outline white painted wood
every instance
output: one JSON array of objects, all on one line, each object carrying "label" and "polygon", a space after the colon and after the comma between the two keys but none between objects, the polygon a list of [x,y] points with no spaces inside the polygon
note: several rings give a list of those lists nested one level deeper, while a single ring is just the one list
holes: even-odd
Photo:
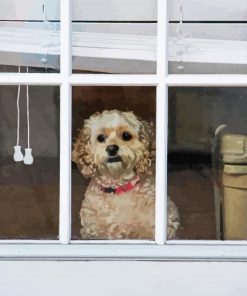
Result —
[{"label": "white painted wood", "polygon": [[3,245],[10,244],[20,244],[24,245],[29,244],[41,244],[39,245],[46,244],[58,244],[60,243],[59,240],[31,240],[33,239],[27,240],[9,240],[5,239],[7,240],[0,240],[0,244],[5,244]]},{"label": "white painted wood", "polygon": [[167,238],[167,172],[166,168],[167,160],[167,128],[168,118],[167,107],[168,93],[167,88],[162,80],[163,75],[159,75],[159,84],[157,88],[156,101],[156,165],[156,192],[155,215],[155,235],[157,244],[161,245],[165,243]]},{"label": "white painted wood", "polygon": [[167,179],[165,166],[166,168],[167,142],[167,121],[168,123],[167,105],[166,105],[168,96],[167,89],[164,83],[164,77],[168,74],[167,51],[167,47],[166,43],[168,36],[168,30],[167,26],[168,20],[168,0],[158,0],[158,20],[157,51],[157,74],[159,82],[156,93],[156,126],[160,128],[156,128],[156,192],[155,215],[155,237],[157,244],[164,245],[167,237],[167,184],[165,180]]},{"label": "white painted wood", "polygon": [[168,243],[166,244],[171,245],[209,245],[226,245],[230,246],[235,245],[247,245],[247,241],[233,240],[195,240],[170,240],[166,242]]},{"label": "white painted wood", "polygon": [[[156,75],[131,75],[131,77],[126,75],[97,74],[97,78],[92,74],[74,74],[67,79],[71,85],[95,85],[102,86],[100,85],[111,86],[145,86],[154,86],[158,84],[158,80]],[[58,74],[43,74],[31,73],[29,74],[23,73],[20,75],[16,75],[16,73],[0,73],[0,85],[15,85],[19,84],[23,85],[27,84],[32,85],[60,85],[62,82],[61,76]]]},{"label": "white painted wood", "polygon": [[85,85],[112,86],[156,86],[158,83],[158,79],[156,75],[127,75],[101,74],[93,75],[95,74],[74,74],[68,78],[71,85]]},{"label": "white painted wood", "polygon": [[102,244],[109,245],[118,244],[129,245],[127,244],[134,245],[155,245],[156,243],[155,241],[143,240],[136,240],[132,239],[134,240],[72,240],[71,239],[70,244],[85,245],[95,244],[102,245]]},{"label": "white painted wood", "polygon": [[60,71],[62,83],[60,93],[60,194],[59,217],[59,237],[61,244],[69,244],[71,237],[71,142],[71,138],[72,116],[71,112],[72,104],[72,90],[68,79],[71,73],[71,9],[70,0],[61,0],[61,32],[60,36],[61,52],[61,71]]},{"label": "white painted wood", "polygon": [[[69,42],[70,38],[69,15],[69,0],[61,0],[63,20],[62,24],[63,34],[61,35],[62,47],[61,56],[62,54],[61,74],[50,75],[30,74],[17,75],[11,74],[0,74],[0,84],[16,84],[21,83],[40,84],[62,84],[61,93],[61,132],[65,134],[61,139],[61,167],[70,168],[70,130],[71,116],[70,112],[71,104],[71,85],[158,85],[158,123],[165,119],[167,121],[167,110],[166,105],[167,91],[165,84],[169,86],[247,86],[247,78],[243,75],[214,75],[210,76],[206,75],[182,75],[178,76],[172,75],[165,77],[167,73],[167,69],[164,58],[166,33],[165,26],[165,22],[162,30],[160,22],[159,35],[164,37],[159,37],[158,70],[158,74],[153,76],[145,75],[130,76],[126,75],[115,76],[109,75],[76,75],[70,76],[71,64]],[[36,258],[45,259],[69,260],[78,259],[110,259],[114,260],[119,259],[132,260],[247,260],[247,247],[243,245],[217,245],[217,242],[212,242],[212,245],[204,244],[179,244],[174,242],[166,246],[158,245],[104,245],[76,244],[68,245],[70,237],[70,169],[61,170],[60,178],[61,182],[60,223],[60,242],[66,245],[48,244],[39,245],[35,244],[4,244],[0,245],[0,258],[4,259],[8,258],[17,259],[32,259]],[[158,205],[163,208],[158,210],[156,218],[158,222],[156,233],[157,244],[163,244],[165,241],[164,236],[165,222],[161,220],[165,218],[165,197],[164,173],[160,173],[161,178],[157,180],[157,188],[161,189],[158,199]],[[158,149],[164,148],[162,152],[166,151],[166,144],[163,140],[165,135],[162,130],[162,135],[158,133]],[[166,158],[159,153],[158,164],[158,172],[162,171],[161,165]],[[165,20],[164,9],[161,20]],[[160,8],[164,5],[161,0]]]},{"label": "white painted wood", "polygon": [[27,84],[32,85],[60,85],[62,81],[60,75],[58,74],[49,74],[43,73],[45,74],[29,73],[31,74],[22,73],[19,75],[15,75],[18,73],[0,73],[0,85],[16,85],[20,84],[23,85]]},{"label": "white painted wood", "polygon": [[71,234],[71,172],[70,168],[71,164],[71,87],[67,82],[65,85],[63,80],[60,93],[60,169],[60,192],[59,215],[59,239],[62,244],[67,244],[70,242]]},{"label": "white painted wood", "polygon": [[101,245],[99,244],[73,244],[69,245],[51,244],[4,244],[0,245],[0,260],[5,260],[9,259],[14,260],[62,260],[60,261],[69,260],[127,260],[166,261],[164,260],[195,261],[207,260],[216,261],[247,261],[247,245],[217,245],[216,241],[213,245],[169,245],[148,245],[108,244]]},{"label": "white painted wood", "polygon": [[210,75],[202,75],[204,74],[199,75],[189,74],[181,75],[171,74],[173,75],[168,75],[164,80],[167,86],[171,86],[176,87],[183,86],[188,87],[186,86],[209,87],[215,87],[219,86],[226,87],[246,87],[247,85],[247,75],[230,75],[226,74]]},{"label": "white painted wood", "polygon": [[[91,74],[75,74],[67,79],[71,85],[102,85],[109,86],[113,85],[134,86],[143,85],[154,86],[158,84],[158,80],[157,75],[119,75],[99,74],[95,75]],[[199,86],[203,87],[208,86],[242,87],[247,86],[247,75],[230,75],[226,74],[216,75],[195,75],[187,74],[185,75],[170,75],[164,78],[164,83],[170,86]],[[62,83],[59,74],[35,74],[37,73],[16,75],[12,73],[0,73],[0,85],[14,85],[18,84],[43,85],[58,85]]]},{"label": "white painted wood", "polygon": [[1,282],[0,293],[4,296],[33,296],[56,295],[65,296],[69,295],[106,296],[131,296],[135,295],[140,296],[148,296],[152,295],[159,296],[167,295],[178,296],[184,295],[199,296],[242,296],[246,295],[247,285],[246,279],[247,269],[247,263],[218,263],[198,262],[196,263],[186,262],[90,262],[1,262],[0,272]]}]

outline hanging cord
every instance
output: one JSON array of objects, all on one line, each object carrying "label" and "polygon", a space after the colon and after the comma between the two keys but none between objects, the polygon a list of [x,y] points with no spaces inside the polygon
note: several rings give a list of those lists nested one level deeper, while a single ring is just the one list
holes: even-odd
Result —
[{"label": "hanging cord", "polygon": [[[46,9],[47,5],[46,0],[42,5],[43,22],[45,31],[46,31],[47,26],[48,22],[47,17],[47,11]],[[45,55],[41,58],[41,62],[45,68],[45,72],[47,72],[48,55],[48,48],[46,44]],[[47,36],[44,37],[47,38]]]},{"label": "hanging cord", "polygon": [[[29,146],[25,149],[24,164],[29,165],[33,164],[32,148],[31,150],[30,146],[30,124],[29,107],[29,100],[30,102],[29,93],[29,85],[26,85],[26,93],[27,113],[27,146]],[[28,72],[28,66],[27,68],[27,74]]]},{"label": "hanging cord", "polygon": [[[19,104],[20,100],[20,85],[18,85],[17,101],[17,139],[16,146],[19,146],[19,142],[20,128],[20,108]],[[18,68],[18,73],[20,73],[20,65]]]},{"label": "hanging cord", "polygon": [[[182,47],[182,42],[181,42],[183,38],[182,26],[183,24],[183,0],[180,0],[180,20],[176,30],[178,42],[179,41],[181,44]],[[181,72],[183,72],[184,68],[183,63],[183,50],[181,50],[181,57],[178,67],[177,65],[177,69]]]},{"label": "hanging cord", "polygon": [[183,17],[183,0],[180,0],[180,20],[176,30],[177,35],[179,40],[182,40],[183,36],[182,33]]},{"label": "hanging cord", "polygon": [[[29,95],[29,85],[26,85],[26,92],[27,108],[27,144],[29,149],[30,147],[30,122],[29,107],[29,100],[30,102]],[[27,68],[27,74],[28,72],[28,66]]]},{"label": "hanging cord", "polygon": [[[16,146],[14,146],[14,155],[13,157],[15,162],[19,162],[23,161],[23,155],[21,150],[21,146],[19,145],[20,131],[20,108],[19,104],[20,100],[20,85],[18,85],[17,100],[17,137]],[[20,72],[20,65],[19,67],[19,74]]]}]

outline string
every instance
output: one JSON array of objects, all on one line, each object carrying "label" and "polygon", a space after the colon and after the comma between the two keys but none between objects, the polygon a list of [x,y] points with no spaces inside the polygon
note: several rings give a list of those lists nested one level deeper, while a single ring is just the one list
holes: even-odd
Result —
[{"label": "string", "polygon": [[[27,140],[28,148],[30,148],[30,124],[29,109],[29,85],[26,85],[26,91],[27,107]],[[27,74],[28,72],[28,65],[27,67]]]},{"label": "string", "polygon": [[[182,26],[183,24],[183,0],[181,0],[180,3],[180,20],[176,30],[178,42],[181,43],[181,42],[183,38]],[[181,73],[184,69],[183,62],[183,50],[181,50],[181,57],[179,63],[177,67],[177,68]]]},{"label": "string", "polygon": [[[47,17],[47,9],[46,11],[47,4],[45,0],[43,4],[42,4],[43,20],[44,28],[46,32],[48,22]],[[45,55],[41,58],[41,61],[43,65],[45,68],[45,72],[47,72],[47,68],[48,58],[47,60],[48,54],[48,48],[46,44],[46,51]],[[48,36],[45,36],[45,40],[47,37]]]},{"label": "string", "polygon": [[183,36],[182,37],[182,33],[183,17],[183,0],[181,0],[180,3],[180,19],[177,29],[177,34],[179,39],[181,40]]},{"label": "string", "polygon": [[[17,100],[17,142],[16,146],[19,146],[19,142],[20,130],[20,108],[19,104],[20,98],[20,85],[18,85]],[[18,72],[20,73],[20,65],[18,68]]]}]

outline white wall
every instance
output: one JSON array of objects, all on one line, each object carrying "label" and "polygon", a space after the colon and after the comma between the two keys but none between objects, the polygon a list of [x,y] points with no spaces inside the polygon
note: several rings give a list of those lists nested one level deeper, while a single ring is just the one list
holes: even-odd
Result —
[{"label": "white wall", "polygon": [[0,295],[3,296],[65,296],[69,295],[102,296],[164,296],[185,295],[208,296],[243,296],[247,294],[247,283],[246,279],[247,271],[247,263],[207,263],[149,262],[1,262],[0,267]]}]

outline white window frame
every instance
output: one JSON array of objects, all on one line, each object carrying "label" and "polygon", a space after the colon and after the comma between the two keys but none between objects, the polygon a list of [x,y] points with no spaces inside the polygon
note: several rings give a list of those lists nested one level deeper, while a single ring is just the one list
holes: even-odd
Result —
[{"label": "white window frame", "polygon": [[[21,259],[30,260],[37,259],[56,260],[86,260],[90,259],[127,260],[237,260],[247,260],[247,243],[243,241],[192,241],[181,240],[166,241],[167,216],[166,212],[167,206],[167,169],[167,157],[168,87],[190,86],[211,87],[247,87],[247,75],[168,75],[167,48],[168,10],[168,0],[158,0],[158,28],[157,73],[152,75],[133,75],[71,74],[71,0],[61,0],[61,68],[60,74],[0,73],[0,85],[16,85],[20,84],[39,85],[60,85],[60,91],[60,203],[59,240],[0,240],[0,259],[17,260]],[[153,86],[157,88],[156,118],[157,122],[156,183],[156,218],[155,241],[120,240],[116,241],[71,241],[71,122],[72,86]]]}]

